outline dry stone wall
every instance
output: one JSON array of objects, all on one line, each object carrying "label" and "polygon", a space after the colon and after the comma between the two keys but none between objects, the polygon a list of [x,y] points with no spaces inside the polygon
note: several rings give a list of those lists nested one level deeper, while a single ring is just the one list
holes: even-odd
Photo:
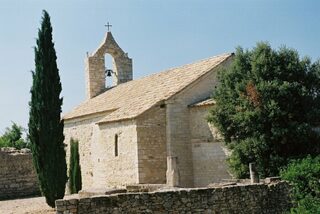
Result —
[{"label": "dry stone wall", "polygon": [[290,208],[289,187],[287,183],[283,182],[279,182],[271,184],[239,185],[215,188],[205,188],[181,189],[168,191],[148,193],[130,193],[118,194],[107,196],[98,196],[90,198],[63,200],[56,200],[56,213],[61,214],[78,213],[78,214],[127,213],[155,213],[159,214],[166,213],[235,213],[240,214],[244,213],[269,214],[275,214],[282,213]]},{"label": "dry stone wall", "polygon": [[0,200],[30,196],[39,195],[40,193],[37,177],[33,165],[32,160],[32,156],[29,150],[25,149],[20,150],[16,150],[13,148],[1,148],[0,151]]}]

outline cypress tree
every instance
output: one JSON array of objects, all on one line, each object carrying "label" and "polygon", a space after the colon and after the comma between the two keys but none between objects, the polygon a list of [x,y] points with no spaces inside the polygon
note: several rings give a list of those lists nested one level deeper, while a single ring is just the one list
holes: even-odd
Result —
[{"label": "cypress tree", "polygon": [[79,152],[78,141],[77,141],[72,138],[71,137],[70,144],[70,155],[69,178],[69,189],[71,194],[78,193],[79,190],[81,190],[82,183],[81,182],[81,170],[79,162]]},{"label": "cypress tree", "polygon": [[60,117],[61,111],[62,99],[60,95],[62,89],[56,61],[56,54],[52,40],[52,28],[49,15],[45,10],[43,13],[41,27],[38,31],[38,37],[36,41],[35,54],[35,71],[32,72],[33,82],[31,89],[31,100],[29,104],[30,108],[29,117],[29,136],[31,144],[31,149],[33,156],[33,162],[37,173],[41,191],[45,197],[48,205],[54,208],[56,199],[62,199],[64,195],[67,178],[66,170],[67,171],[64,146],[63,142],[64,140],[63,130],[64,124]]}]

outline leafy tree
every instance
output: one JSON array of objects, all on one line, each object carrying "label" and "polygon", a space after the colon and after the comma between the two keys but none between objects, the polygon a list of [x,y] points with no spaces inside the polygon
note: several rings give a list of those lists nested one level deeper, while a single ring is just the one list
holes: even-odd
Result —
[{"label": "leafy tree", "polygon": [[295,213],[299,214],[304,213],[316,214],[320,213],[320,184],[319,180],[320,176],[320,155],[314,158],[308,157],[300,160],[296,160],[291,162],[285,169],[281,171],[280,176],[281,174],[282,179],[287,180],[291,184],[292,188],[292,195],[295,207],[291,209],[291,213]]},{"label": "leafy tree", "polygon": [[319,154],[320,150],[319,135],[314,128],[319,125],[320,111],[320,80],[319,76],[320,62],[311,63],[309,58],[300,59],[297,51],[284,47],[274,51],[268,43],[258,43],[256,47],[249,51],[238,47],[231,66],[219,72],[219,79],[220,83],[213,96],[217,103],[210,112],[209,120],[219,129],[229,148],[233,151],[231,156],[228,160],[232,170],[236,176],[242,178],[248,176],[248,166],[249,162],[255,162],[259,173],[262,177],[278,175],[280,167],[286,166],[291,158],[303,157],[307,154]]},{"label": "leafy tree", "polygon": [[24,131],[24,128],[20,126],[13,122],[11,127],[6,129],[5,133],[0,137],[0,147],[13,147],[17,149],[27,148],[29,144],[28,143],[27,139],[23,139],[22,135]]},{"label": "leafy tree", "polygon": [[78,193],[79,190],[81,190],[82,183],[81,178],[81,170],[79,160],[79,152],[78,141],[77,141],[72,138],[70,140],[70,158],[69,165],[70,163],[69,170],[69,189],[71,194]]},{"label": "leafy tree", "polygon": [[62,99],[60,95],[62,89],[56,61],[56,54],[52,40],[52,29],[49,15],[45,10],[43,12],[41,27],[38,32],[38,38],[36,42],[35,53],[35,70],[32,74],[33,78],[33,84],[31,90],[31,100],[29,104],[30,108],[29,117],[29,136],[31,143],[31,149],[33,156],[33,160],[37,173],[42,193],[46,197],[46,201],[49,206],[54,207],[56,199],[60,199],[64,197],[65,187],[67,178],[66,171],[67,170],[65,157],[66,155],[64,148],[63,122],[60,117],[61,111]]}]

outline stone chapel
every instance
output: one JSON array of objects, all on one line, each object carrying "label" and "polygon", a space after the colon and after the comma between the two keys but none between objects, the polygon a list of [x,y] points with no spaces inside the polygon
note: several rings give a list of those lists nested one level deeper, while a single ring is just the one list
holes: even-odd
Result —
[{"label": "stone chapel", "polygon": [[[209,108],[216,103],[210,97],[217,83],[217,70],[223,66],[229,66],[234,54],[223,54],[147,76],[133,81],[132,59],[117,44],[111,32],[107,32],[103,42],[93,54],[88,54],[85,60],[86,90],[86,100],[64,116],[65,129],[64,129],[67,157],[69,161],[69,146],[71,138],[78,140],[82,178],[82,189],[114,187],[121,187],[134,184],[166,184],[170,186],[191,187],[202,187],[214,182],[218,182],[222,179],[230,178],[226,165],[226,152],[215,128],[207,123],[206,118]],[[105,54],[111,54],[113,62],[112,69],[106,69]],[[106,87],[106,75],[113,75],[113,87]]]}]

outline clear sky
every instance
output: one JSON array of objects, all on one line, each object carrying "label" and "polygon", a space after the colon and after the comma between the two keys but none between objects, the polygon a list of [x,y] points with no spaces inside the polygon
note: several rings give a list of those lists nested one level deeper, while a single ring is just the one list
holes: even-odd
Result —
[{"label": "clear sky", "polygon": [[62,95],[64,99],[63,111],[67,112],[85,99],[84,61],[86,52],[93,52],[101,42],[106,32],[104,25],[109,21],[113,26],[111,30],[117,42],[122,48],[133,59],[134,79],[169,68],[193,62],[200,59],[227,52],[233,52],[238,45],[247,48],[252,48],[257,41],[268,41],[275,48],[284,45],[297,49],[301,56],[308,55],[314,60],[320,58],[320,1],[313,0],[187,0],[55,0],[0,0],[0,125],[0,134],[13,121],[25,127],[28,122],[28,103],[30,99],[31,75],[30,71],[34,69],[34,54],[33,49],[42,14],[42,9],[46,9],[50,14],[53,27],[53,32],[63,90]]}]

